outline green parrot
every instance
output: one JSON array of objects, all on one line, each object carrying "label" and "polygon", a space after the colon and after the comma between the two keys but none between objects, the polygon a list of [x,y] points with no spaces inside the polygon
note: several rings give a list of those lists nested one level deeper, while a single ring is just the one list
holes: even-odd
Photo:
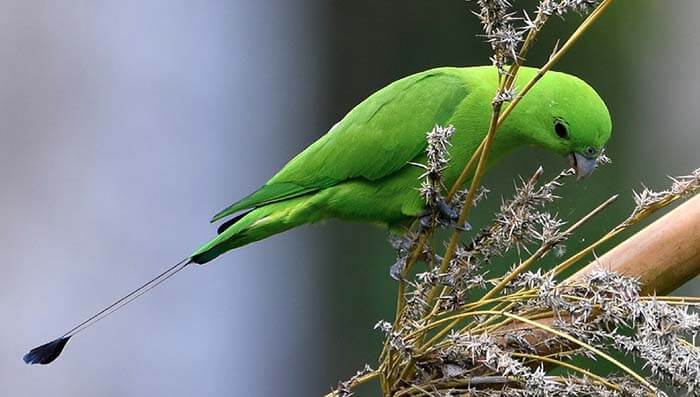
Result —
[{"label": "green parrot", "polygon": [[[455,126],[450,153],[450,163],[444,174],[445,185],[451,186],[485,136],[490,120],[492,99],[498,87],[498,74],[494,67],[443,67],[415,74],[399,80],[376,92],[360,103],[323,136],[296,156],[259,189],[215,215],[214,222],[245,210],[220,227],[218,236],[193,253],[190,258],[194,263],[203,264],[230,250],[300,225],[331,218],[381,224],[393,228],[419,216],[426,208],[418,192],[422,170],[409,163],[425,163],[426,134],[435,124]],[[531,144],[569,157],[580,178],[594,171],[597,156],[611,135],[611,119],[607,108],[595,90],[578,78],[563,73],[549,72],[523,99],[499,130],[493,145],[490,160],[492,164],[517,147]],[[524,85],[538,70],[533,68],[522,68],[516,84]]]},{"label": "green parrot", "polygon": [[[436,125],[452,125],[455,129],[450,148],[450,162],[443,175],[446,186],[452,185],[487,133],[492,108],[491,103],[500,82],[496,67],[441,67],[414,74],[394,82],[371,95],[354,108],[323,136],[296,156],[255,192],[237,201],[213,217],[212,222],[231,217],[218,228],[218,235],[188,257],[53,341],[31,350],[23,359],[30,364],[47,364],[56,359],[72,336],[122,307],[190,264],[205,264],[228,251],[301,225],[332,218],[378,224],[397,230],[426,212],[426,206],[418,191],[423,170],[410,163],[426,163],[426,133]],[[521,101],[496,133],[489,159],[489,166],[514,149],[524,146],[536,146],[567,157],[581,179],[595,170],[597,158],[611,135],[611,118],[606,105],[593,88],[579,78],[564,73],[548,72]],[[521,87],[536,74],[537,69],[524,67],[519,70],[516,87]]]}]

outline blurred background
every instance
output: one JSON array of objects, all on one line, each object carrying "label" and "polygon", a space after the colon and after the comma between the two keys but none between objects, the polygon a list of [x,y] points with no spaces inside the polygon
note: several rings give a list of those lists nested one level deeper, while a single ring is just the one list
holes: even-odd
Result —
[{"label": "blurred background", "polygon": [[[0,0],[0,249],[4,256],[0,286],[0,389],[5,396],[67,396],[320,395],[367,363],[373,365],[382,339],[371,327],[380,319],[392,317],[396,284],[387,275],[394,256],[382,229],[335,222],[298,229],[231,252],[205,268],[189,269],[131,306],[80,335],[67,346],[64,356],[47,367],[23,365],[20,357],[30,348],[52,338],[183,257],[215,233],[207,221],[213,213],[258,187],[290,158],[323,133],[364,97],[399,77],[435,66],[487,64],[490,49],[481,40],[478,20],[469,12],[475,5],[461,0],[354,0],[182,1],[174,0],[74,1]],[[617,2],[556,68],[582,77],[599,90],[614,115],[614,134],[607,150],[615,162],[584,182],[566,186],[558,208],[561,216],[574,220],[613,193],[622,193],[622,199],[569,243],[570,252],[600,235],[632,209],[631,190],[644,184],[663,189],[669,175],[684,174],[699,166],[700,81],[694,67],[700,59],[700,36],[695,25],[700,3],[694,0]],[[541,163],[552,176],[565,166],[562,159],[528,148],[495,168],[484,183],[492,190],[490,201],[480,206],[471,224],[484,226],[517,175],[528,175]],[[581,18],[572,14],[564,21],[554,17],[531,55],[530,64],[541,65],[557,39],[565,36]],[[698,295],[700,284],[696,279],[677,293]],[[533,0],[517,4],[532,10]]]}]

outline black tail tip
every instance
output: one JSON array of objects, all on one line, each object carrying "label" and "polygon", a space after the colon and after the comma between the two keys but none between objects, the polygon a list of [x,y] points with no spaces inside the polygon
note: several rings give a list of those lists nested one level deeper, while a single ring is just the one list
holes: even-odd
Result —
[{"label": "black tail tip", "polygon": [[70,338],[70,336],[66,337],[62,337],[42,345],[34,348],[24,355],[23,359],[26,364],[40,364],[44,365],[52,362],[59,357]]}]

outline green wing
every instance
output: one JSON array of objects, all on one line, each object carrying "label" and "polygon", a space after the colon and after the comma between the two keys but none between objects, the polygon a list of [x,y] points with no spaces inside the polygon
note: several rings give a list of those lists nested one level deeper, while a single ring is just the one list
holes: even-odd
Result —
[{"label": "green wing", "polygon": [[289,162],[261,188],[215,215],[212,222],[246,209],[260,206],[314,192],[337,184],[349,179],[360,178],[376,180],[396,172],[424,151],[426,144],[425,134],[436,124],[445,124],[468,94],[458,68],[439,68],[412,75],[397,81],[371,95],[352,110],[326,134],[308,147]]}]

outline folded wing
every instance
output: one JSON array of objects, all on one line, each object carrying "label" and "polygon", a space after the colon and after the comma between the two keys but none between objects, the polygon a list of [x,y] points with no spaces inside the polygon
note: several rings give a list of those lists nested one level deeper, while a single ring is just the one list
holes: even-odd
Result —
[{"label": "folded wing", "polygon": [[439,68],[406,77],[393,83],[371,95],[353,109],[327,133],[291,160],[263,186],[253,193],[228,207],[214,216],[212,222],[240,211],[307,194],[356,178],[375,180],[385,177],[399,170],[423,152],[426,146],[425,134],[436,124],[445,124],[468,94],[467,89],[456,68]]}]

